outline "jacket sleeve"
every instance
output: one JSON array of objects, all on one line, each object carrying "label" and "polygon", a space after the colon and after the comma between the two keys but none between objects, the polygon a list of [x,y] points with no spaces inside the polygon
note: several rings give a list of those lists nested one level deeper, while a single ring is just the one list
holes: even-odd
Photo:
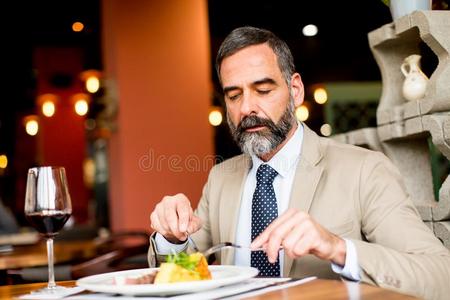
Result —
[{"label": "jacket sleeve", "polygon": [[450,252],[434,235],[421,219],[415,207],[407,193],[398,169],[382,154],[376,154],[367,157],[361,170],[360,183],[360,211],[362,218],[362,232],[367,241],[353,240],[356,250],[361,271],[360,275],[363,282],[374,284],[384,288],[391,289],[426,299],[447,299],[448,295],[450,279]]},{"label": "jacket sleeve", "polygon": [[214,166],[209,175],[208,180],[203,189],[202,196],[194,213],[197,216],[202,220],[202,228],[191,236],[197,245],[200,251],[203,251],[207,249],[212,246],[211,228],[210,215],[209,203],[210,199],[210,188],[212,179],[214,176],[212,175],[215,170]]}]

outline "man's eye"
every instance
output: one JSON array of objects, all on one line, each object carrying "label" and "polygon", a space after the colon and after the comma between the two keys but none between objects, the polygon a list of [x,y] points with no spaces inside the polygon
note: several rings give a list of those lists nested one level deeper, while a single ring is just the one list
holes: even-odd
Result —
[{"label": "man's eye", "polygon": [[236,94],[232,95],[229,95],[227,96],[228,98],[229,99],[233,101],[233,100],[237,100],[239,98],[240,94]]},{"label": "man's eye", "polygon": [[257,90],[258,93],[262,95],[265,95],[270,93],[272,91],[270,90]]}]

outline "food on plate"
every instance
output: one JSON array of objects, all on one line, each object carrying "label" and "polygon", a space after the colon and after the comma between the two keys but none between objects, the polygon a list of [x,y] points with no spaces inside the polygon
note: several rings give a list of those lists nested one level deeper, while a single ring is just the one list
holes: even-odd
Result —
[{"label": "food on plate", "polygon": [[168,283],[203,280],[207,280],[212,278],[211,274],[208,268],[208,263],[202,253],[198,252],[189,255],[183,252],[178,254],[168,256],[166,263],[162,263],[159,270],[156,275],[155,280],[155,284],[162,283]]},{"label": "food on plate", "polygon": [[113,278],[113,284],[118,285],[123,285],[144,284],[150,284],[154,283],[154,281],[157,271],[153,271],[149,273],[143,273],[133,276],[117,276]]},{"label": "food on plate", "polygon": [[146,272],[133,276],[116,276],[113,280],[113,284],[118,285],[149,284],[175,283],[180,282],[204,280],[213,279],[208,268],[208,264],[206,259],[202,253],[197,252],[189,255],[183,252],[177,254],[169,255],[166,262],[161,264],[159,270],[150,272]]}]

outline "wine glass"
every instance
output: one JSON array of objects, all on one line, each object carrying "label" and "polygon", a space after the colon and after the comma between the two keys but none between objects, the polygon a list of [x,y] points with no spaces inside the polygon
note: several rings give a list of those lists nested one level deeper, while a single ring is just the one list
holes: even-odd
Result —
[{"label": "wine glass", "polygon": [[28,169],[24,212],[27,219],[31,225],[47,239],[48,269],[48,283],[47,287],[37,291],[39,293],[49,293],[54,294],[66,288],[55,285],[54,272],[53,238],[62,228],[72,213],[71,201],[64,167],[44,166]]}]

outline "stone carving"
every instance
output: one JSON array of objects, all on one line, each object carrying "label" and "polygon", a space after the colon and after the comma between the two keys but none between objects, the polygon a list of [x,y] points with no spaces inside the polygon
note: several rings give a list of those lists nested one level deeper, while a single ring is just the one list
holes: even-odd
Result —
[{"label": "stone carving", "polygon": [[[384,152],[399,168],[404,177],[407,188],[422,218],[435,234],[450,250],[450,177],[446,178],[439,190],[439,199],[435,199],[433,188],[428,139],[431,135],[431,141],[446,158],[450,160],[450,62],[448,58],[450,50],[450,36],[448,32],[450,25],[450,11],[431,11],[417,11],[402,17],[369,33],[369,45],[381,72],[383,86],[381,98],[377,110],[377,127],[356,130],[334,137],[339,140]],[[408,100],[404,97],[402,87],[405,80],[400,68],[405,58],[420,54],[419,44],[422,40],[432,50],[439,60],[438,66],[430,77],[424,93],[419,97]]]},{"label": "stone carving", "polygon": [[420,68],[420,63],[421,55],[414,54],[405,58],[403,63],[400,68],[405,78],[403,85],[402,91],[404,98],[410,101],[420,100],[424,97],[428,82],[428,77],[424,74]]}]

